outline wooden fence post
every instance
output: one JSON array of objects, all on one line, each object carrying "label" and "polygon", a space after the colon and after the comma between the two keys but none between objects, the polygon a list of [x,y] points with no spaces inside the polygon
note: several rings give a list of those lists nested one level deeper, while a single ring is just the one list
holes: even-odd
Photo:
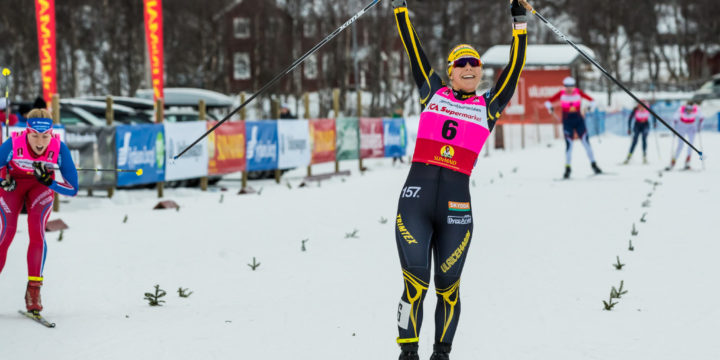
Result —
[{"label": "wooden fence post", "polygon": [[[303,94],[304,118],[310,120],[309,98],[309,95],[307,92]],[[311,159],[311,163],[307,168],[307,175],[308,177],[312,176],[312,161]]]},{"label": "wooden fence post", "polygon": [[[204,100],[200,98],[198,105],[198,110],[199,114],[198,116],[200,121],[206,121],[206,104]],[[209,180],[207,174],[206,176],[200,178],[200,186],[202,191],[207,191],[208,187]]]},{"label": "wooden fence post", "polygon": [[[114,119],[113,103],[113,99],[111,95],[107,95],[106,98],[106,111],[105,115],[106,119],[106,125],[108,126],[112,126]],[[108,198],[112,198],[114,194],[115,187],[111,186],[107,191],[108,194]],[[117,174],[116,172],[115,176],[117,179]]]},{"label": "wooden fence post", "polygon": [[[272,117],[277,121],[279,121],[280,115],[280,107],[279,100],[275,99],[271,99],[271,105]],[[280,184],[281,173],[280,169],[275,169],[274,172],[275,180],[277,184]]]},{"label": "wooden fence post", "polygon": [[[248,177],[247,178],[248,173],[247,168],[246,170],[242,172],[241,183],[241,192],[242,192],[246,189]],[[240,111],[240,119],[243,121],[247,120],[246,119],[246,110],[247,109],[243,108]],[[240,102],[241,104],[245,102],[246,98],[246,96],[245,92],[241,92],[240,95]],[[247,160],[246,163],[247,165]]]},{"label": "wooden fence post", "polygon": [[[54,124],[60,124],[60,111],[59,94],[56,93],[52,95],[51,105],[52,109],[52,113],[51,113]],[[60,201],[58,193],[54,193],[53,211],[59,212],[60,208]]]},{"label": "wooden fence post", "polygon": [[[358,90],[356,90],[357,94],[357,107],[358,127],[358,135],[360,135],[360,130],[359,126],[360,122],[360,117],[362,117],[362,92]],[[360,172],[363,172],[365,168],[364,167],[360,149],[359,150],[358,156],[359,160],[359,168]]]},{"label": "wooden fence post", "polygon": [[[155,105],[155,117],[156,123],[161,124],[164,122],[164,104],[163,99],[157,99]],[[159,181],[161,182],[156,183],[158,198],[164,198],[164,181]]]}]

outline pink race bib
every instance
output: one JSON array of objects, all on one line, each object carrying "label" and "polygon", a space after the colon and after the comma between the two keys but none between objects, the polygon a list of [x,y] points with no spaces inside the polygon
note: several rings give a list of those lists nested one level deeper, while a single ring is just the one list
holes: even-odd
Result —
[{"label": "pink race bib", "polygon": [[450,88],[444,87],[433,96],[421,115],[413,161],[444,167],[467,174],[471,173],[478,155],[490,133],[488,124],[486,103],[482,97],[478,96],[462,101],[455,99]]}]

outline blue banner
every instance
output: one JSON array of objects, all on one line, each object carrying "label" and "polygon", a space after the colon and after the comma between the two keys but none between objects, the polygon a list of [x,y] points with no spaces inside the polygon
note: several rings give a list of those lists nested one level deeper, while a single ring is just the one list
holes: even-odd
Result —
[{"label": "blue banner", "polygon": [[122,125],[116,127],[117,165],[118,169],[135,170],[142,169],[142,175],[140,176],[133,172],[118,172],[117,186],[123,186],[161,182],[165,180],[165,149],[164,128],[162,124],[144,124],[142,125]]},{"label": "blue banner", "polygon": [[247,171],[273,170],[278,168],[278,134],[277,121],[246,121],[247,157]]},{"label": "blue banner", "polygon": [[402,118],[383,118],[384,137],[383,135],[384,143],[385,157],[398,157],[406,155],[407,139],[405,120]]}]

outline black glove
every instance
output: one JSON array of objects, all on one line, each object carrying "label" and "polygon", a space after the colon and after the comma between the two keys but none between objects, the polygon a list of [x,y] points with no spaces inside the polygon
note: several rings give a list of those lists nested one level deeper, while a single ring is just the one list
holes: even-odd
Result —
[{"label": "black glove", "polygon": [[406,7],[407,7],[407,4],[405,0],[392,0],[392,4],[393,8]]},{"label": "black glove", "polygon": [[518,0],[513,0],[510,7],[511,14],[515,23],[523,23],[527,22],[527,10],[521,5],[520,5]]},{"label": "black glove", "polygon": [[7,179],[3,179],[0,183],[0,189],[1,187],[4,191],[9,192],[13,191],[16,187],[16,182],[13,178],[9,177]]},{"label": "black glove", "polygon": [[34,175],[39,182],[46,186],[50,186],[53,183],[54,179],[52,178],[53,172],[48,170],[46,166],[39,162],[33,162]]}]

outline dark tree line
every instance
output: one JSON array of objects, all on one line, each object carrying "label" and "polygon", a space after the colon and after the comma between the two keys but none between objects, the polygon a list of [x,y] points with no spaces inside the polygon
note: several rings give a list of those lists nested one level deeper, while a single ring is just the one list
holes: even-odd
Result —
[{"label": "dark tree line", "polygon": [[[640,86],[667,84],[696,84],[709,76],[708,72],[690,73],[687,66],[688,56],[694,49],[707,50],[720,44],[720,7],[715,0],[602,0],[588,1],[566,0],[536,0],[531,3],[571,38],[593,49],[598,61],[622,81]],[[147,78],[142,0],[113,1],[109,0],[56,0],[58,87],[62,97],[99,94],[132,95],[140,88],[147,87]],[[354,50],[351,30],[342,33],[318,53],[315,60],[326,68],[318,74],[322,113],[331,107],[331,88],[339,87],[343,96],[354,90],[354,60],[365,70],[364,90],[371,93],[369,114],[386,113],[412,95],[413,87],[405,71],[403,77],[397,77],[400,60],[391,55],[398,50],[397,37],[390,1],[384,1],[358,21],[357,42],[366,46]],[[200,87],[228,93],[231,61],[225,48],[226,28],[222,13],[235,0],[165,0],[163,4],[166,86]],[[510,39],[508,4],[503,0],[408,0],[413,23],[434,66],[443,70],[448,49],[461,42],[474,44],[481,52],[496,44],[507,44]],[[253,68],[254,89],[259,88],[285,66],[308,49],[302,45],[303,27],[310,22],[317,24],[319,40],[332,31],[365,5],[366,1],[300,0],[244,0],[254,2],[260,15],[275,3],[288,14],[281,23],[257,27],[252,33],[262,37],[254,52],[279,58]],[[33,97],[40,93],[40,81],[34,1],[0,0],[0,65],[12,67],[14,73],[12,84],[15,94],[24,97]],[[530,20],[530,43],[560,43],[559,39],[538,21]],[[274,93],[299,97],[302,92],[301,69],[297,69],[288,85],[276,88]],[[293,44],[290,49],[278,47],[289,38]]]}]

